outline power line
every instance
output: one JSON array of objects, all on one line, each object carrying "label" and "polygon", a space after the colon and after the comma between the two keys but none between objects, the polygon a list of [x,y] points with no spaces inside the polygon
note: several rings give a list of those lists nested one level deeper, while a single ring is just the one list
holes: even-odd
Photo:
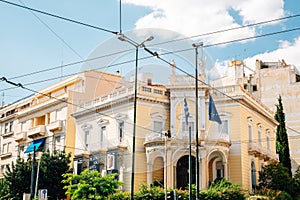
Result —
[{"label": "power line", "polygon": [[15,3],[3,0],[0,0],[1,2],[12,5],[13,6],[18,7],[29,10],[45,15],[60,19],[66,21],[70,22],[84,26],[95,29],[106,32],[111,33],[116,35],[119,33],[115,31],[114,31],[99,27],[85,23],[71,19],[63,17],[58,15],[43,11],[29,7],[25,6]]},{"label": "power line", "polygon": [[[92,108],[85,108],[85,107],[74,103],[66,100],[60,99],[51,95],[52,94],[47,94],[31,89],[27,87],[26,87],[20,83],[17,83],[10,81],[4,77],[2,77],[1,79],[0,77],[0,81],[2,81],[20,88],[23,89],[30,91],[30,92],[42,95],[51,99],[53,99],[59,102],[68,104],[91,112],[95,114],[98,114],[103,116],[108,117],[112,119],[116,119],[117,118],[100,112],[98,112]],[[151,129],[141,126],[138,127],[140,128],[149,131],[156,132]],[[132,123],[126,122],[129,124],[133,125]],[[159,132],[158,132],[156,133],[163,134]]]},{"label": "power line", "polygon": [[[85,60],[75,62],[50,68],[29,73],[9,78],[10,80],[36,74],[50,71],[61,68],[62,67],[66,67],[90,61],[99,59],[104,58],[122,53],[128,52],[132,50],[133,49],[126,49],[126,50],[104,55],[97,57]],[[203,45],[203,48],[205,48],[227,44],[243,41],[258,38],[270,36],[294,31],[300,31],[300,26],[296,28],[290,29],[274,32],[264,34],[251,37],[242,38],[233,40],[206,45]],[[163,55],[174,54],[187,51],[193,50],[193,48],[188,48],[184,49],[176,50],[160,54],[161,56]],[[136,60],[129,60],[131,61],[121,63],[117,63],[112,65],[108,65],[107,68],[121,64],[133,62]],[[153,56],[152,54],[152,56],[144,57],[137,59],[140,60],[147,59]],[[12,88],[7,88],[0,91],[3,91],[9,89],[14,89]],[[94,68],[94,70],[100,69],[102,68]]]},{"label": "power line", "polygon": [[169,43],[176,42],[184,40],[192,39],[194,38],[206,36],[215,34],[220,33],[236,30],[251,27],[266,24],[284,20],[299,17],[300,15],[300,14],[294,14],[296,15],[285,16],[287,17],[277,18],[273,19],[259,22],[255,23],[232,28],[219,30],[205,33],[192,36],[188,37],[185,37],[177,39],[167,41],[150,45],[147,46],[154,46]]}]

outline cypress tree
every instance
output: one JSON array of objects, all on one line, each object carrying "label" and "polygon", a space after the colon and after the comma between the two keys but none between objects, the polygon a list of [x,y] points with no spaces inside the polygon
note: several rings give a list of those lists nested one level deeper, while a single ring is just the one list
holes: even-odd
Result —
[{"label": "cypress tree", "polygon": [[290,176],[292,176],[291,167],[291,162],[289,148],[288,137],[285,125],[285,115],[283,109],[282,100],[280,95],[278,99],[278,104],[276,104],[276,108],[277,108],[275,115],[275,120],[279,123],[277,127],[276,134],[276,153],[280,154],[279,155],[279,160],[283,165],[285,167],[288,169]]}]

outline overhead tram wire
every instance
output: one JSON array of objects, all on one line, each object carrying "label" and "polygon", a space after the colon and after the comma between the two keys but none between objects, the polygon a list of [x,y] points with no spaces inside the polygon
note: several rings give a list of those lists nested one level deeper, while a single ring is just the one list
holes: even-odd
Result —
[{"label": "overhead tram wire", "polygon": [[147,45],[150,47],[151,46],[155,46],[163,44],[171,43],[180,41],[187,40],[200,37],[207,36],[220,33],[236,30],[245,28],[252,27],[265,24],[271,23],[284,20],[293,18],[300,17],[300,14],[294,14],[296,15],[292,15],[280,18],[273,19],[259,22],[250,24],[237,27],[235,27],[227,29],[223,29],[215,31],[205,33],[197,35],[186,37],[181,38],[167,41],[158,43],[155,43],[151,45]]},{"label": "overhead tram wire", "polygon": [[[250,26],[260,25],[263,24],[277,21],[291,18],[300,16],[300,14],[296,14],[298,15],[294,15],[286,17],[274,19],[257,23],[234,28],[221,30],[207,33],[189,37],[178,39],[168,41],[160,43],[153,44],[147,46],[155,46],[161,44],[172,42],[174,42],[182,40],[189,39],[206,35],[212,35],[212,34],[224,32],[229,31],[236,29],[244,28]],[[21,75],[14,77],[9,78],[13,79],[31,75],[35,74],[49,71],[57,69],[63,67],[63,68],[72,65],[83,63],[87,61],[93,60],[95,59],[104,58],[108,56],[114,55],[128,51],[132,50],[130,49],[127,50],[118,52],[106,55],[91,59],[87,60],[84,60],[63,65],[57,66],[59,67],[50,68],[43,70],[33,72],[26,74]],[[254,36],[250,38],[246,38],[224,42],[208,45],[204,47],[214,46],[231,43],[235,41],[241,41],[249,39],[253,39],[260,36]],[[177,53],[187,51],[192,49],[190,48],[186,49],[180,50],[166,53],[165,54]],[[9,3],[11,2],[3,1],[5,0],[0,0],[0,1],[8,3]],[[49,27],[51,32],[53,32],[51,28]],[[22,7],[28,7],[24,6],[19,5]],[[56,35],[61,39],[58,35],[54,33]],[[115,32],[114,32],[114,34],[119,34]],[[71,19],[70,19],[72,21],[76,21]],[[14,4],[15,3],[10,3],[12,4]]]},{"label": "overhead tram wire", "polygon": [[[37,18],[39,22],[40,22],[54,35],[64,44],[76,55],[81,59],[84,60],[84,58],[73,48],[60,36],[46,23],[37,15],[33,11],[29,10],[32,15]],[[27,5],[23,2],[24,1],[19,0],[17,0],[21,3],[25,6]]]},{"label": "overhead tram wire", "polygon": [[[129,49],[125,50],[97,57],[80,61],[75,62],[55,67],[37,71],[9,78],[10,79],[14,79],[32,75],[44,72],[46,72],[61,68],[61,67],[65,67],[83,63],[86,62],[99,59],[104,58],[122,53],[128,52],[132,50],[133,49]],[[215,43],[207,45],[203,45],[203,47],[210,47],[228,44],[253,39],[280,34],[294,31],[298,31],[300,30],[300,26],[296,28],[290,29],[274,32],[264,34],[248,37],[232,40],[227,41],[223,42]],[[193,50],[193,48],[185,48],[187,49],[183,49],[171,51],[164,53],[160,54],[162,55],[165,55],[178,53],[188,51]],[[145,58],[139,58],[139,60],[143,59]]]},{"label": "overhead tram wire", "polygon": [[71,19],[54,14],[47,12],[36,9],[26,6],[25,6],[15,3],[4,0],[0,0],[0,2],[1,2],[12,5],[13,6],[18,7],[29,10],[45,15],[60,19],[66,21],[81,25],[87,27],[99,30],[105,32],[110,33],[116,35],[118,34],[118,32],[110,30],[93,25],[85,23]]},{"label": "overhead tram wire", "polygon": [[[299,31],[300,27],[296,27],[298,28],[291,29],[275,32],[249,37],[223,42],[207,45],[203,45],[203,48],[227,44],[253,39],[257,38],[270,36],[283,33],[294,31]],[[63,67],[65,67],[77,64],[83,63],[89,61],[94,60],[113,55],[120,53],[125,52],[131,51],[133,49],[129,49],[127,50],[126,50],[98,57],[82,61],[75,62],[63,65]],[[183,49],[169,52],[163,53],[159,55],[153,55],[150,50],[150,52],[149,52],[152,56],[143,57],[138,59],[139,60],[148,59],[152,57],[153,56],[161,56],[170,54],[174,54],[182,52],[189,51],[193,50],[193,48],[186,48],[188,49]],[[15,77],[9,78],[9,80],[31,75],[44,72],[50,71],[52,70],[61,68],[61,66],[56,67],[29,73],[24,75],[20,75]],[[133,62],[136,60],[130,60],[120,63],[110,65],[104,67],[107,68],[118,65]],[[11,90],[9,89],[14,89],[17,87],[9,87],[11,88],[7,88],[0,90],[2,91]],[[33,83],[29,83],[30,85],[39,83],[39,81]],[[167,61],[164,61],[168,64],[171,65],[171,63]],[[92,70],[97,70],[102,68],[95,68]],[[72,75],[78,74],[81,72],[73,74]],[[180,71],[182,70],[181,69],[177,67]],[[181,72],[185,73],[187,72],[183,71]],[[45,82],[45,80],[44,80],[40,82]],[[23,84],[25,85],[23,86],[27,85],[29,84]],[[57,78],[61,78],[61,75],[60,77]]]},{"label": "overhead tram wire", "polygon": [[[223,42],[208,45],[204,45],[203,48],[221,45],[238,42],[262,37],[270,36],[283,33],[294,31],[299,31],[300,27],[296,27],[298,28],[291,29],[275,32],[249,37]],[[89,61],[98,59],[109,56],[115,55],[123,52],[127,52],[132,50],[133,49],[129,49],[127,50],[126,50],[98,57],[81,61],[79,61],[63,65],[64,68],[65,67],[77,64],[83,63]],[[21,75],[14,77],[9,78],[9,80],[10,80],[39,73],[51,71],[52,70],[61,68],[62,66],[58,66],[56,67],[29,73],[27,74]],[[193,48],[186,48],[188,49],[184,49],[163,53],[159,55],[161,56],[170,54],[174,54],[182,52],[189,51],[193,50]],[[136,60],[130,60],[121,63],[117,63],[112,65],[105,66],[105,68],[107,68],[118,65],[133,62]],[[158,55],[153,55],[150,50],[150,52],[149,52],[152,56],[150,56],[139,58],[138,60],[148,59],[152,57]],[[0,91],[2,91],[11,90],[9,89],[14,89],[17,87],[12,87],[8,88],[5,88]],[[37,81],[33,83],[29,83],[30,85],[39,83],[39,81]],[[95,68],[92,70],[97,70],[102,68]],[[72,74],[69,76],[81,73],[79,72],[79,73]],[[172,64],[167,61],[166,62],[168,64]],[[40,82],[44,82],[48,80],[44,80]],[[183,71],[182,71],[183,73],[187,73]],[[23,84],[25,85],[23,86],[27,85],[29,84]],[[181,69],[177,69],[181,71]],[[58,78],[62,78],[60,77],[62,76],[58,77]],[[55,79],[57,79],[56,78],[52,78]]]}]

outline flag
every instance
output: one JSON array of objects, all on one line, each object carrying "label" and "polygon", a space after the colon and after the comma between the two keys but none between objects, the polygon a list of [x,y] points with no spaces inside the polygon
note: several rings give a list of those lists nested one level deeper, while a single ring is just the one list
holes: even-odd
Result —
[{"label": "flag", "polygon": [[213,100],[210,94],[209,97],[209,119],[210,121],[214,121],[220,124],[222,124],[222,122],[217,111]]},{"label": "flag", "polygon": [[184,98],[184,106],[185,120],[187,126],[188,124],[188,116],[189,118],[188,106],[186,98]]}]

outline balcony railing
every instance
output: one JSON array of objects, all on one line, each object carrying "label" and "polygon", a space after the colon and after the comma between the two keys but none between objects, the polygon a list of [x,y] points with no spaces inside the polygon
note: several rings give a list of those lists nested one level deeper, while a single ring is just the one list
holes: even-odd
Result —
[{"label": "balcony railing", "polygon": [[36,126],[32,128],[29,129],[27,133],[27,135],[29,138],[33,138],[41,136],[44,136],[46,132],[46,126],[44,125],[39,125],[37,126]]},{"label": "balcony railing", "polygon": [[263,147],[263,146],[255,144],[252,142],[251,141],[248,145],[248,152],[250,155],[254,155],[256,157],[260,157],[258,158],[262,159],[266,161],[271,160],[278,160],[278,155],[270,150]]},{"label": "balcony railing", "polygon": [[152,142],[160,141],[164,141],[165,138],[164,137],[162,134],[155,132],[151,132],[153,133],[146,134],[145,141],[145,143]]},{"label": "balcony railing", "polygon": [[63,121],[61,120],[57,120],[53,122],[47,125],[47,126],[49,130],[49,131],[53,132],[57,131],[61,131],[63,127]]}]

